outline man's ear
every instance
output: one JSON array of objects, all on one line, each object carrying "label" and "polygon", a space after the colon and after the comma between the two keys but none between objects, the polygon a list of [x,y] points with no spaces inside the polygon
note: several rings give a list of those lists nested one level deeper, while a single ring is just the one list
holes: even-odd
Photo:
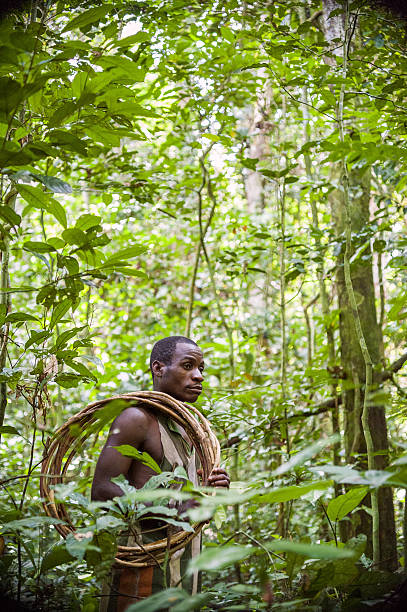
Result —
[{"label": "man's ear", "polygon": [[154,360],[152,364],[152,372],[155,378],[156,377],[162,377],[163,371],[163,369],[165,365],[164,363],[157,360]]}]

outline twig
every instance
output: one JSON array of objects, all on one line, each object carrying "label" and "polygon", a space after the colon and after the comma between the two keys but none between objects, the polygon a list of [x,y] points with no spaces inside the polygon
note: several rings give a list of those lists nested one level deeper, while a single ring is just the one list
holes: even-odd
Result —
[{"label": "twig", "polygon": [[[187,320],[185,335],[188,337],[190,333],[192,321],[192,317],[194,298],[196,280],[199,264],[201,249],[201,237],[199,237],[196,246],[193,271],[190,284]],[[203,236],[205,237],[212,220],[215,208],[216,202],[214,202],[212,207],[203,232]],[[200,161],[201,168],[206,157],[216,143],[212,142],[201,156]],[[197,192],[198,197],[201,197],[202,191],[206,182],[206,173],[203,171],[201,184]]]},{"label": "twig", "polygon": [[[229,358],[231,369],[231,374],[230,379],[233,380],[235,372],[234,359],[234,349],[233,336],[225,317],[219,297],[212,265],[207,251],[204,239],[204,229],[202,221],[202,197],[201,193],[198,193],[198,215],[199,223],[200,241],[205,260],[207,265],[211,284],[219,316],[228,338],[230,351]],[[203,175],[206,171],[203,162],[201,163]]]}]

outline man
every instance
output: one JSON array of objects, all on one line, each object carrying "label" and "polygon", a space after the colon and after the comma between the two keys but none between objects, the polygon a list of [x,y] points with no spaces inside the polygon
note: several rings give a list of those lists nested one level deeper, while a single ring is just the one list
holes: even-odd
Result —
[{"label": "man", "polygon": [[[96,466],[92,488],[92,500],[104,501],[123,494],[119,486],[113,483],[111,479],[123,474],[131,485],[140,488],[155,474],[152,469],[137,461],[120,454],[113,446],[128,444],[143,452],[147,452],[163,470],[173,470],[174,457],[178,458],[178,464],[183,465],[192,481],[198,482],[195,457],[190,451],[192,446],[183,430],[167,419],[161,419],[144,407],[128,406],[113,422],[108,439],[101,453]],[[202,392],[204,365],[202,352],[193,340],[181,336],[172,336],[158,341],[154,346],[150,358],[150,367],[153,379],[153,389],[167,394],[180,401],[194,403]],[[139,569],[114,570],[109,589],[102,592],[101,610],[121,612],[133,603],[163,588],[163,579],[154,568]],[[229,487],[230,480],[225,470],[221,468],[215,468],[209,477],[208,485],[218,487]],[[192,549],[184,552],[184,558],[199,551],[199,543],[195,537],[191,545]],[[181,575],[180,558],[172,560],[175,567],[178,562],[177,577]],[[197,584],[196,578],[190,586],[191,591],[196,591]],[[175,585],[180,581],[171,576],[170,584]]]}]

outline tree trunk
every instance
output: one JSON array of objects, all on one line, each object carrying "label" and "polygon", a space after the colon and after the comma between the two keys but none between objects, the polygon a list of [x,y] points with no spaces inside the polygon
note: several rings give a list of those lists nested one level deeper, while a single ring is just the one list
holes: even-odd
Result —
[{"label": "tree trunk", "polygon": [[[342,191],[338,190],[332,193],[330,198],[335,232],[341,247],[337,256],[336,277],[336,284],[340,314],[339,324],[342,366],[349,384],[344,391],[344,414],[345,448],[347,460],[358,462],[360,467],[366,467],[365,459],[360,460],[360,454],[366,455],[366,446],[361,421],[361,406],[363,406],[365,375],[365,363],[356,331],[354,318],[349,304],[343,267],[345,246],[344,233],[345,229],[346,209]],[[366,245],[366,235],[363,235],[369,223],[370,179],[370,170],[356,168],[349,172],[350,215],[352,236],[351,257],[359,249],[362,256],[356,258],[351,264],[351,277],[363,333],[375,372],[380,371],[384,360],[382,332],[377,320],[373,274],[373,260],[370,244]],[[397,565],[397,555],[393,499],[392,488],[386,487],[379,491],[380,564],[388,569],[395,569]],[[384,469],[388,464],[388,444],[387,427],[384,407],[369,405],[369,421],[375,454],[375,469]],[[344,40],[342,14],[329,18],[330,11],[342,6],[332,0],[324,0],[324,28],[328,42],[339,38]],[[356,533],[365,533],[368,538],[367,554],[371,557],[372,547],[371,517],[364,511],[358,511],[359,523],[356,527]],[[333,182],[339,183],[339,167],[337,173],[334,169],[332,178]],[[379,386],[380,376],[374,376],[373,381]]]}]

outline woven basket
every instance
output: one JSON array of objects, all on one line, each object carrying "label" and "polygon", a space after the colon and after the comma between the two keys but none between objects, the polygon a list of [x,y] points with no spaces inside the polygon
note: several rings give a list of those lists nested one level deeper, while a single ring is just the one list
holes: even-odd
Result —
[{"label": "woven basket", "polygon": [[[220,445],[206,418],[195,407],[183,403],[164,393],[153,391],[140,391],[115,396],[92,403],[71,418],[57,431],[49,441],[44,454],[40,484],[40,491],[45,511],[48,516],[64,521],[67,524],[58,524],[54,526],[64,538],[76,530],[63,503],[55,501],[54,491],[51,487],[63,482],[70,464],[85,440],[89,437],[89,427],[96,423],[99,410],[114,400],[123,400],[132,405],[143,406],[156,413],[166,415],[183,427],[193,445],[200,460],[202,468],[202,484],[206,485],[212,469],[219,466],[220,456]],[[118,546],[116,563],[122,566],[133,567],[147,567],[163,562],[166,557],[185,547],[201,530],[205,523],[201,522],[193,525],[193,532],[180,531],[158,541],[143,545],[127,546]]]}]

